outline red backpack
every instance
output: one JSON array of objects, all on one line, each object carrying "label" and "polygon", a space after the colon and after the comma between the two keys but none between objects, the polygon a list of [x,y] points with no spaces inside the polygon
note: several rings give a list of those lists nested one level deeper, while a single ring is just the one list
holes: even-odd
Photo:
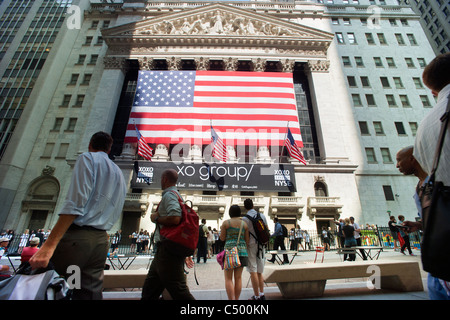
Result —
[{"label": "red backpack", "polygon": [[199,218],[196,212],[182,200],[178,193],[173,190],[170,190],[176,194],[182,211],[181,221],[178,225],[170,226],[164,226],[160,231],[161,241],[168,250],[175,255],[186,257],[192,255],[197,247],[199,235],[198,229],[199,225]]}]

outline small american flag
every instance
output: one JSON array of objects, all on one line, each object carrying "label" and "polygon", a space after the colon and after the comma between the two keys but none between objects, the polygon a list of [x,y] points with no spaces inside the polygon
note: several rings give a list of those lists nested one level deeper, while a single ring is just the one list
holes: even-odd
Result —
[{"label": "small american flag", "polygon": [[228,158],[227,150],[225,145],[213,128],[211,125],[211,140],[213,144],[212,156],[221,161],[225,162]]},{"label": "small american flag", "polygon": [[306,165],[307,163],[301,151],[298,147],[295,141],[289,128],[288,129],[288,130],[285,141],[285,144],[291,157],[297,160]]},{"label": "small american flag", "polygon": [[138,138],[138,154],[147,160],[149,160],[151,161],[153,150],[147,143],[145,139],[140,133],[136,126],[135,126],[137,138]]}]

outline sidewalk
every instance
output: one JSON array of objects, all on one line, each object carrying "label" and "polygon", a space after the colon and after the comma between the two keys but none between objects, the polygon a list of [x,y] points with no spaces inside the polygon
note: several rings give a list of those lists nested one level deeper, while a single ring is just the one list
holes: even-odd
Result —
[{"label": "sidewalk", "polygon": [[[372,290],[367,288],[366,282],[367,278],[342,279],[336,280],[328,280],[325,288],[325,292],[323,297],[311,299],[312,300],[428,300],[427,285],[427,273],[421,271],[422,279],[425,291],[419,292],[397,292],[388,290],[376,289]],[[188,270],[189,274],[187,276],[188,284],[194,297],[199,300],[227,300],[227,296],[224,288],[224,277],[223,272],[214,257],[205,263],[201,262],[193,269]],[[391,249],[386,249],[379,255],[379,260],[393,260],[416,261],[421,265],[420,250],[412,250],[416,256],[403,255],[399,252],[395,252]],[[137,289],[133,291],[104,291],[104,300],[133,300],[140,299],[141,295],[141,291]],[[248,272],[245,269],[243,273],[241,300],[248,300],[253,294]],[[314,263],[315,251],[309,251],[307,252],[300,252],[293,261],[291,265],[307,263]],[[276,284],[269,283],[265,290],[267,300],[283,300],[283,299]],[[147,256],[139,256],[130,267],[129,269],[146,269],[150,258]],[[326,251],[324,258],[324,263],[335,262],[341,261],[341,257],[334,251]],[[195,271],[199,285],[196,282],[194,276]],[[265,256],[270,259],[270,254]],[[270,261],[265,264],[270,265]]]}]

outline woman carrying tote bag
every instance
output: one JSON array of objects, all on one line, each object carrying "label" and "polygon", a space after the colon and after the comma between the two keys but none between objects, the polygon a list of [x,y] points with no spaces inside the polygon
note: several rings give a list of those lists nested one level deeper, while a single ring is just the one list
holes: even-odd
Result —
[{"label": "woman carrying tote bag", "polygon": [[[242,277],[243,267],[247,265],[248,258],[247,251],[247,246],[249,239],[249,234],[247,224],[241,219],[241,210],[239,206],[234,205],[230,207],[229,213],[230,219],[223,222],[221,228],[220,239],[225,242],[224,249],[230,251],[237,246],[237,248],[240,264],[240,266],[235,268],[224,269],[225,283],[225,287],[227,294],[229,300],[238,300],[242,289]],[[234,284],[233,281],[233,276],[234,278]]]}]

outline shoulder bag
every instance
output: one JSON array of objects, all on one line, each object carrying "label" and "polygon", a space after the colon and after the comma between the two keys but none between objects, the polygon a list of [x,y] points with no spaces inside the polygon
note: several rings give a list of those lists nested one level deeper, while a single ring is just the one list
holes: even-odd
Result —
[{"label": "shoulder bag", "polygon": [[237,245],[230,249],[225,249],[224,258],[223,268],[226,270],[234,269],[240,267],[241,263],[239,257],[238,245],[240,240],[241,233],[244,221],[241,221],[238,238],[236,244]]}]

